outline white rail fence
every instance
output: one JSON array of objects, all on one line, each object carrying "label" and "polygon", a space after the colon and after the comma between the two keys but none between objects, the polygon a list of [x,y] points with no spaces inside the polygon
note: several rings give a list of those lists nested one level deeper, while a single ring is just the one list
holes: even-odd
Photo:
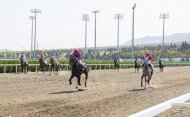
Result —
[{"label": "white rail fence", "polygon": [[[91,67],[91,70],[103,70],[114,69],[114,64],[88,64],[86,65]],[[9,72],[11,72],[11,70],[7,71],[8,66],[9,67],[12,67],[12,70],[14,66],[14,70],[15,68],[14,72],[20,72],[19,67],[20,69],[20,64],[0,64],[0,66],[1,72],[3,68],[3,71],[4,73]],[[163,65],[167,67],[172,66],[190,66],[190,63],[170,63],[168,64]],[[134,64],[120,64],[120,67],[121,69],[134,68]],[[68,64],[61,64],[61,69],[59,70],[64,71],[66,71],[70,70],[70,65]],[[39,65],[40,64],[29,64],[29,67],[36,67],[34,68],[36,72],[37,70],[37,69]],[[158,64],[154,64],[154,67],[158,67]]]},{"label": "white rail fence", "polygon": [[130,117],[151,117],[159,114],[173,107],[174,106],[181,106],[190,107],[190,103],[186,103],[185,101],[190,100],[190,93],[187,93],[187,94],[177,97],[178,98],[171,99],[167,101],[154,106],[139,112],[129,116]]},{"label": "white rail fence", "polygon": [[[91,67],[91,70],[103,70],[112,69],[114,68],[114,64],[87,64],[87,66]],[[19,72],[20,64],[0,64],[0,68],[3,69],[4,74],[5,72],[6,74],[7,70],[8,67],[12,67],[13,70],[13,66],[15,70],[14,70],[16,73]],[[68,64],[59,64],[61,65],[60,70],[61,71],[66,71],[70,70],[70,65]],[[131,68],[135,66],[132,64],[120,64],[120,68],[122,69]],[[34,68],[36,72],[39,66],[39,64],[29,64],[29,67],[36,67]],[[12,70],[7,71],[10,72],[12,71]]]}]

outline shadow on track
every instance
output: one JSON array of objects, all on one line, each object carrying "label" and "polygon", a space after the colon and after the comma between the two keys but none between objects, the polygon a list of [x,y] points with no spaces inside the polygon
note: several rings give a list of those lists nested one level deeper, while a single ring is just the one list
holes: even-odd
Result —
[{"label": "shadow on track", "polygon": [[69,91],[64,91],[58,92],[48,93],[51,94],[60,94],[69,93],[73,93],[78,92],[85,91],[85,89],[77,89],[79,90]]},{"label": "shadow on track", "polygon": [[136,91],[134,92],[139,91],[144,91],[145,89],[146,88],[142,88],[138,89],[133,89],[128,91]]}]

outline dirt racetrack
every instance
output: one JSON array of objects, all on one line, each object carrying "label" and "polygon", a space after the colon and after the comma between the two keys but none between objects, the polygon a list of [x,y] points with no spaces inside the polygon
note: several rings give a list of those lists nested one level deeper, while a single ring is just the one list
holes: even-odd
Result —
[{"label": "dirt racetrack", "polygon": [[[122,69],[118,72],[113,70],[90,71],[87,86],[89,87],[80,86],[79,88],[85,91],[79,91],[75,88],[76,84],[76,78],[73,79],[73,84],[70,86],[68,81],[71,73],[66,71],[60,72],[58,76],[54,75],[49,76],[48,73],[42,74],[44,73],[12,74],[0,74],[0,117],[8,116],[12,117],[34,117],[38,116],[49,117],[97,117],[101,116],[110,117],[124,117],[145,109],[160,103],[176,97],[190,92],[190,67],[167,67],[162,73],[156,68],[152,79],[151,84],[146,90],[140,87],[140,77],[142,73],[142,69],[139,73],[134,73],[134,69]],[[190,108],[175,107],[157,116],[161,117],[170,116],[174,117],[185,116],[183,117],[190,116]],[[82,75],[82,79],[84,79],[84,75]]]}]

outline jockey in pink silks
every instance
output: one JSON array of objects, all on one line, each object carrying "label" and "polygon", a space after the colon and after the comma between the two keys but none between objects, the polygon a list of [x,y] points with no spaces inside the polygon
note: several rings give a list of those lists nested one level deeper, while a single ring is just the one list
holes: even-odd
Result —
[{"label": "jockey in pink silks", "polygon": [[74,49],[72,53],[73,56],[77,58],[78,62],[81,66],[82,70],[84,70],[85,66],[82,62],[83,57],[81,53],[78,49]]}]

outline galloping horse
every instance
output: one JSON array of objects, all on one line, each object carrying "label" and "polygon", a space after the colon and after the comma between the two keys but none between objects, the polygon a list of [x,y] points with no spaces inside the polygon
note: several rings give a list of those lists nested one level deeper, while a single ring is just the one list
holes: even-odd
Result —
[{"label": "galloping horse", "polygon": [[135,64],[134,67],[135,68],[135,72],[139,73],[137,72],[139,72],[139,68],[141,68],[141,65],[137,64]]},{"label": "galloping horse", "polygon": [[50,60],[51,64],[50,73],[49,73],[50,75],[53,69],[53,72],[56,76],[58,73],[59,68],[60,70],[60,64],[59,64],[54,60],[56,59],[51,58]]},{"label": "galloping horse", "polygon": [[[149,83],[153,74],[153,69],[151,69],[148,63],[144,63],[143,66],[143,73],[141,79],[141,87],[143,87],[143,76],[145,79],[145,88],[147,83],[148,85]],[[147,76],[148,78],[149,79],[146,78]]]},{"label": "galloping horse", "polygon": [[27,73],[29,68],[29,66],[27,62],[22,59],[20,59],[21,66],[21,70],[22,72]]},{"label": "galloping horse", "polygon": [[160,72],[163,72],[164,65],[163,65],[161,60],[159,60],[159,64]]},{"label": "galloping horse", "polygon": [[45,70],[47,70],[49,68],[49,64],[46,64],[42,59],[42,58],[39,59],[40,65],[37,71],[37,73],[40,69],[44,74]]},{"label": "galloping horse", "polygon": [[[89,67],[85,67],[83,71],[80,67],[80,63],[79,65],[77,58],[71,55],[70,54],[70,58],[69,62],[72,68],[71,69],[71,76],[69,80],[70,86],[72,83],[72,81],[71,81],[73,77],[77,77],[77,84],[80,85],[81,85],[80,81],[81,79],[81,75],[84,73],[86,77],[85,78],[85,87],[87,87],[86,83],[87,84],[88,73],[90,70],[90,68]],[[77,85],[76,88],[78,88]]]},{"label": "galloping horse", "polygon": [[114,70],[117,69],[119,71],[120,66],[119,61],[118,59],[114,59]]}]

